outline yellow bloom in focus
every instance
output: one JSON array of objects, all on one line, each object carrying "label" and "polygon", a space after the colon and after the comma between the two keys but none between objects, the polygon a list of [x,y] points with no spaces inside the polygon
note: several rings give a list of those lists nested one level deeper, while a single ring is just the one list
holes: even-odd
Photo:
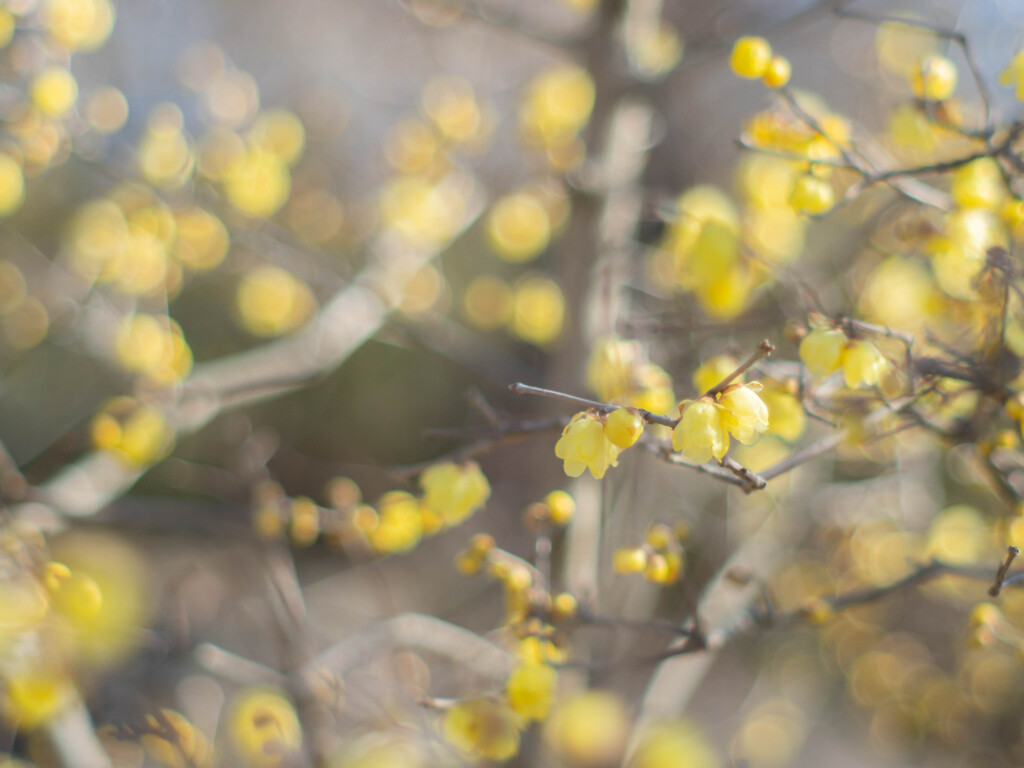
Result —
[{"label": "yellow bloom in focus", "polygon": [[508,678],[506,691],[509,704],[516,713],[525,721],[544,720],[548,715],[554,700],[557,681],[557,672],[552,666],[545,664],[525,664],[514,670]]},{"label": "yellow bloom in focus", "polygon": [[848,387],[853,388],[874,386],[879,382],[887,364],[887,360],[872,342],[861,340],[853,340],[848,343],[842,354],[842,365],[845,383]]},{"label": "yellow bloom in focus", "polygon": [[67,675],[57,670],[41,668],[37,669],[20,669],[13,674],[6,677],[3,700],[5,718],[11,723],[22,729],[33,729],[43,724],[56,715],[72,700],[74,692],[73,684]]},{"label": "yellow bloom in focus", "polygon": [[490,495],[491,489],[486,477],[476,462],[468,462],[460,466],[452,462],[445,462],[428,467],[419,477],[419,483],[424,493],[424,504],[426,508],[443,519],[447,525],[458,525],[486,502]]},{"label": "yellow bloom in focus", "polygon": [[376,527],[369,533],[369,540],[374,549],[381,553],[395,553],[410,550],[418,544],[423,534],[423,516],[419,500],[407,492],[393,491],[384,495],[378,503],[379,520]]},{"label": "yellow bloom in focus", "polygon": [[280,765],[288,759],[297,757],[302,747],[302,729],[294,708],[283,692],[273,689],[256,688],[243,691],[233,705],[229,720],[229,728],[232,741],[240,755],[253,765],[268,768]]},{"label": "yellow bloom in focus", "polygon": [[90,51],[100,47],[105,42],[111,31],[115,17],[113,5],[107,0],[47,0],[43,7],[43,24],[50,37],[57,42],[70,50]]},{"label": "yellow bloom in focus", "polygon": [[673,449],[681,452],[693,461],[702,464],[713,458],[719,461],[724,457],[729,447],[729,435],[723,407],[707,398],[693,401],[684,401],[681,405],[681,419],[672,432],[672,441]]},{"label": "yellow bloom in focus", "polygon": [[757,440],[758,435],[767,431],[769,427],[769,412],[767,406],[757,393],[761,388],[760,383],[756,382],[747,385],[731,386],[719,396],[719,405],[723,408],[721,420],[733,438],[748,446]]},{"label": "yellow bloom in focus", "polygon": [[606,436],[603,420],[589,412],[576,414],[565,428],[555,447],[555,455],[564,460],[564,470],[569,477],[580,477],[587,468],[596,479],[603,478],[609,466],[616,466],[619,450]]},{"label": "yellow bloom in focus", "polygon": [[34,77],[29,88],[32,102],[45,117],[58,118],[70,111],[74,107],[78,94],[78,85],[73,75],[67,70],[61,67],[49,67]]},{"label": "yellow bloom in focus", "polygon": [[801,342],[799,352],[801,359],[813,377],[822,379],[838,370],[842,363],[842,354],[848,338],[841,330],[820,326],[810,331]]},{"label": "yellow bloom in focus", "polygon": [[620,450],[624,450],[636,443],[643,433],[645,421],[636,411],[629,409],[618,409],[607,415],[604,429],[606,438]]},{"label": "yellow bloom in focus", "polygon": [[473,759],[481,758],[501,762],[514,756],[519,751],[521,720],[510,707],[490,699],[480,698],[458,703],[446,712],[440,727],[445,740]]},{"label": "yellow bloom in focus", "polygon": [[236,296],[236,307],[242,326],[251,333],[258,336],[276,336],[295,329],[305,321],[314,308],[315,301],[307,285],[287,271],[278,267],[266,265],[252,269],[241,279]]}]

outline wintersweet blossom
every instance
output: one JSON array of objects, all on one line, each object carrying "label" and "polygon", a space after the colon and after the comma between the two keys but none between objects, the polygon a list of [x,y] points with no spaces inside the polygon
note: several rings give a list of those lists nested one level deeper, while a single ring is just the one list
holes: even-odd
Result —
[{"label": "wintersweet blossom", "polygon": [[731,436],[745,445],[749,445],[756,441],[758,435],[768,430],[769,414],[767,406],[758,394],[762,387],[758,381],[750,384],[730,386],[719,398],[719,402],[723,409],[722,419]]},{"label": "wintersweet blossom", "polygon": [[672,434],[673,449],[682,452],[693,461],[703,463],[713,458],[720,461],[725,455],[729,446],[729,433],[723,416],[724,408],[710,398],[681,402],[681,417]]},{"label": "wintersweet blossom", "polygon": [[619,450],[609,439],[604,430],[604,424],[601,418],[589,411],[575,415],[565,428],[555,447],[555,455],[564,460],[564,470],[569,477],[579,477],[587,468],[597,480],[603,477],[609,466],[616,466]]},{"label": "wintersweet blossom", "polygon": [[490,486],[486,477],[475,462],[468,462],[462,465],[458,465],[452,462],[444,462],[430,467],[420,475],[419,482],[424,492],[424,504],[433,513],[441,518],[449,525],[458,525],[486,502],[491,492]]},{"label": "wintersweet blossom", "polygon": [[842,365],[845,383],[848,387],[853,388],[877,385],[886,366],[886,359],[872,342],[860,340],[855,340],[850,342],[844,350]]},{"label": "wintersweet blossom", "polygon": [[821,326],[810,331],[801,342],[799,352],[801,358],[811,375],[817,378],[823,378],[835,372],[841,366],[843,349],[847,341],[846,335],[838,329]]}]

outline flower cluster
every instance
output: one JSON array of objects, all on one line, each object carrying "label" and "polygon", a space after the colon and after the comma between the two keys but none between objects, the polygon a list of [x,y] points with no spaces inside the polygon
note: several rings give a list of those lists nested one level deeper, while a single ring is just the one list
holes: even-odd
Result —
[{"label": "flower cluster", "polygon": [[0,554],[0,679],[0,719],[20,730],[31,731],[58,716],[78,699],[77,675],[89,676],[127,651],[140,620],[142,574],[129,551],[101,536],[70,536],[50,550],[37,529],[5,526],[0,528],[3,550]]},{"label": "flower cluster", "polygon": [[663,524],[656,524],[648,530],[643,545],[633,548],[623,548],[616,551],[613,557],[613,568],[618,573],[642,573],[645,579],[657,584],[668,584],[677,581],[681,575],[685,564],[685,553],[680,542],[687,532],[685,526],[675,530]]},{"label": "flower cluster", "polygon": [[631,446],[642,436],[645,420],[633,409],[617,409],[608,414],[592,411],[576,414],[564,430],[555,447],[555,455],[564,460],[564,470],[569,477],[579,477],[587,468],[595,478],[601,479],[609,467],[617,465],[619,452]]},{"label": "flower cluster", "polygon": [[96,449],[110,453],[130,467],[142,467],[150,465],[167,455],[172,450],[175,440],[174,433],[162,411],[155,406],[142,403],[134,398],[125,396],[115,398],[104,404],[90,423],[90,440]]},{"label": "flower cluster", "polygon": [[818,379],[828,376],[842,368],[846,385],[851,388],[868,387],[878,384],[887,365],[887,360],[872,342],[859,339],[849,339],[841,329],[824,326],[819,326],[808,333],[801,342],[799,350],[801,358],[811,375]]},{"label": "flower cluster", "polygon": [[781,88],[788,82],[791,72],[790,62],[784,57],[773,54],[770,44],[763,37],[749,36],[738,39],[733,46],[730,58],[730,68],[739,77],[753,80],[760,79],[765,86],[771,89]]},{"label": "flower cluster", "polygon": [[703,463],[712,458],[721,462],[729,448],[730,437],[748,445],[756,441],[758,435],[767,431],[769,424],[768,408],[758,394],[761,388],[759,381],[748,384],[732,384],[719,393],[703,396],[695,400],[686,400],[680,403],[680,419],[672,434],[673,449],[682,452],[693,461]]},{"label": "flower cluster", "polygon": [[385,493],[374,506],[363,502],[358,485],[348,478],[334,478],[327,488],[329,506],[321,507],[307,497],[288,498],[279,484],[268,481],[257,486],[253,496],[253,523],[258,533],[265,539],[277,539],[286,533],[294,546],[310,546],[324,533],[334,543],[348,549],[385,554],[401,552],[414,548],[423,538],[461,524],[490,497],[490,485],[475,461],[462,464],[443,462],[429,467],[420,475],[419,482],[424,496],[418,497],[409,492],[396,490]]},{"label": "flower cluster", "polygon": [[283,690],[256,687],[243,690],[234,701],[229,719],[229,731],[235,751],[249,764],[261,768],[271,768],[294,761],[302,748],[302,728],[294,706]]}]

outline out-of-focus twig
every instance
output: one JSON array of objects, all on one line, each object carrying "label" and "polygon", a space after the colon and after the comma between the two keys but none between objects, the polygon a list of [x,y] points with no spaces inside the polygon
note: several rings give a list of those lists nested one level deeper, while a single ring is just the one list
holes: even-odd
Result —
[{"label": "out-of-focus twig", "polygon": [[[438,253],[440,248],[414,244],[389,231],[379,237],[373,248],[374,259],[355,281],[328,301],[306,329],[295,335],[265,344],[258,348],[199,365],[163,408],[170,426],[177,435],[198,431],[226,409],[248,405],[298,389],[337,367],[378,331],[397,305],[406,281]],[[93,452],[60,472],[38,488],[38,500],[61,516],[90,517],[129,489],[148,468],[133,468],[106,453]],[[467,213],[456,237],[474,222],[483,208],[482,196],[470,177],[456,174],[445,182],[463,190]],[[59,519],[44,521],[51,527],[60,525]]]},{"label": "out-of-focus twig", "polygon": [[64,768],[111,768],[112,763],[97,736],[95,728],[86,706],[75,692],[73,700],[69,701],[59,714],[47,720],[43,727],[43,733],[54,754],[57,764]]}]

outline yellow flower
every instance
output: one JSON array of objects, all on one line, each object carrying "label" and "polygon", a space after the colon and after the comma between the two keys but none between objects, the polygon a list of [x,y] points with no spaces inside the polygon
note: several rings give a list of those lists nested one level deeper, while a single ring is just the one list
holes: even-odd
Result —
[{"label": "yellow flower", "polygon": [[576,414],[564,430],[555,447],[555,455],[564,460],[564,470],[569,477],[579,477],[587,468],[597,480],[603,477],[609,466],[616,466],[619,450],[606,436],[602,420],[589,412]]},{"label": "yellow flower", "polygon": [[622,701],[611,693],[595,690],[588,690],[579,693],[559,703],[547,721],[544,732],[545,741],[553,753],[565,764],[586,768],[620,764],[631,726]]},{"label": "yellow flower", "polygon": [[860,340],[849,341],[842,355],[842,363],[844,378],[847,386],[853,388],[877,385],[887,364],[886,359],[871,342]]},{"label": "yellow flower", "polygon": [[672,439],[673,449],[682,452],[693,461],[703,463],[713,457],[720,462],[729,448],[729,434],[724,415],[724,407],[707,399],[703,398],[695,401],[685,401],[681,405],[681,419],[673,430]]},{"label": "yellow flower", "polygon": [[394,553],[409,550],[418,544],[423,534],[423,521],[419,500],[408,493],[401,491],[392,491],[384,495],[379,502],[379,521],[376,527],[369,535],[370,544],[380,553]]},{"label": "yellow flower", "polygon": [[1015,55],[1008,66],[1000,73],[999,81],[1002,86],[1014,86],[1017,99],[1024,100],[1024,49]]},{"label": "yellow flower", "polygon": [[251,688],[244,691],[234,703],[229,723],[230,732],[233,742],[239,753],[251,764],[268,768],[282,764],[288,757],[297,757],[302,745],[302,730],[294,707],[280,690],[266,688]]},{"label": "yellow flower", "polygon": [[24,729],[32,729],[44,723],[61,712],[71,699],[74,689],[69,677],[64,673],[55,669],[28,668],[17,671],[7,678],[3,706],[3,714],[11,722]]},{"label": "yellow flower", "polygon": [[767,431],[769,424],[769,414],[767,406],[757,393],[762,388],[759,382],[731,387],[719,396],[719,403],[724,409],[722,420],[732,437],[744,444],[749,445],[756,441],[758,434]]},{"label": "yellow flower", "polygon": [[761,397],[769,409],[769,430],[786,441],[792,443],[799,439],[805,430],[806,418],[802,403],[797,397],[777,386],[770,386],[763,391]]},{"label": "yellow flower", "polygon": [[698,729],[691,723],[682,721],[660,723],[644,733],[631,763],[631,768],[712,768],[717,768],[719,761],[713,749]]},{"label": "yellow flower", "polygon": [[192,766],[204,768],[212,763],[212,747],[205,735],[178,712],[168,709],[161,709],[159,715],[147,714],[146,723],[152,731],[141,736],[139,740],[141,745],[158,764],[172,768],[188,768]]},{"label": "yellow flower", "polygon": [[518,715],[525,720],[544,720],[548,715],[554,699],[557,673],[553,667],[547,664],[527,663],[514,670],[509,677],[506,690],[509,704]]},{"label": "yellow flower", "polygon": [[519,748],[519,731],[521,724],[520,718],[507,706],[491,699],[479,698],[459,703],[446,712],[441,728],[445,740],[471,757],[502,761],[509,759],[517,753]]},{"label": "yellow flower", "polygon": [[474,461],[460,466],[450,461],[431,466],[420,475],[419,482],[424,492],[424,503],[427,509],[443,518],[447,525],[458,525],[489,499],[491,490],[487,479]]},{"label": "yellow flower", "polygon": [[644,429],[644,420],[634,409],[618,409],[608,414],[604,428],[605,434],[608,440],[621,450],[631,447],[642,436]]},{"label": "yellow flower", "polygon": [[840,330],[823,326],[814,329],[807,334],[801,342],[799,350],[800,356],[811,375],[817,378],[822,378],[836,371],[841,366],[843,350],[847,340],[845,334]]}]

